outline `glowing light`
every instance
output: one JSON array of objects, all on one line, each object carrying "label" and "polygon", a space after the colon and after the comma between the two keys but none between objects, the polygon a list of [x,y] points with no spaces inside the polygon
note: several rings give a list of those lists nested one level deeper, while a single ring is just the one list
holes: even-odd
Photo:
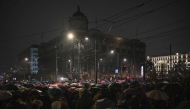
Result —
[{"label": "glowing light", "polygon": [[25,58],[26,62],[28,59],[29,58]]},{"label": "glowing light", "polygon": [[72,39],[73,38],[73,34],[71,33],[68,34],[69,39]]},{"label": "glowing light", "polygon": [[61,77],[60,80],[63,80],[63,77]]}]

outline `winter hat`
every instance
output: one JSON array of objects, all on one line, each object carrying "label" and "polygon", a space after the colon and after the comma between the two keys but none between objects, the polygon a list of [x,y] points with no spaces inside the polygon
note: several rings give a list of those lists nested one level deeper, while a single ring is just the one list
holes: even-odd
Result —
[{"label": "winter hat", "polygon": [[35,100],[32,101],[32,104],[34,104],[39,107],[41,107],[43,104],[44,103],[40,100],[35,99]]}]

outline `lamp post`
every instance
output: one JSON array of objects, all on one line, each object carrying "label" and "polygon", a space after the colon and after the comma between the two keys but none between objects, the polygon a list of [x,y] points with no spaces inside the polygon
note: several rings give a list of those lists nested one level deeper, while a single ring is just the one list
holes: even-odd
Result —
[{"label": "lamp post", "polygon": [[145,61],[144,66],[143,72],[144,70],[143,75],[143,80],[147,79],[146,78],[147,65],[147,61]]},{"label": "lamp post", "polygon": [[55,64],[56,64],[55,74],[56,72],[55,81],[57,81],[57,48],[55,45],[55,49],[56,49],[55,51],[56,55],[55,53],[56,57],[55,55],[56,59],[55,58],[56,62]]},{"label": "lamp post", "polygon": [[[120,70],[121,74],[121,76],[122,78],[124,73],[125,75],[125,71],[127,67],[127,73],[128,71],[127,65],[128,67],[127,63],[127,59],[125,58],[123,59],[124,65],[124,66],[121,65],[121,72]],[[122,66],[123,67],[126,67],[124,68],[123,69],[122,71]]]},{"label": "lamp post", "polygon": [[95,82],[97,85],[97,75],[98,77],[97,72],[97,56],[96,43],[97,43],[95,39],[95,64],[94,68],[95,78]]},{"label": "lamp post", "polygon": [[170,45],[170,71],[169,76],[171,84],[172,82],[172,64],[171,51],[171,43]]},{"label": "lamp post", "polygon": [[[119,64],[119,53],[117,53],[117,62],[116,67],[117,71],[115,71],[116,77],[117,80],[117,75],[119,72],[119,66],[118,68]],[[111,53],[114,53],[113,49],[112,51],[111,49]]]},{"label": "lamp post", "polygon": [[116,81],[118,78],[117,76],[119,72],[120,71],[118,66],[119,62],[119,53],[117,53],[117,65],[118,73],[116,73]]},{"label": "lamp post", "polygon": [[[77,56],[77,71],[79,74],[77,75],[80,75],[76,78],[79,79],[81,73],[80,64],[80,59],[81,45],[81,40],[79,39],[77,39],[77,47],[78,51]],[[68,36],[69,39],[73,39],[74,37],[75,36],[71,33],[69,33]],[[85,39],[86,40],[88,40],[87,36]]]},{"label": "lamp post", "polygon": [[71,60],[70,59],[68,60],[69,64],[69,72],[71,75],[72,64]]},{"label": "lamp post", "polygon": [[[24,58],[26,59],[24,60],[28,62],[28,58]],[[24,82],[25,80],[25,71],[24,73]],[[26,69],[27,69],[27,68],[26,67]]]},{"label": "lamp post", "polygon": [[[79,75],[80,78],[80,72],[81,74],[80,69],[80,49],[81,45],[80,47],[80,41],[78,41],[78,59],[77,68]],[[79,79],[79,78],[78,77],[78,79]]]}]

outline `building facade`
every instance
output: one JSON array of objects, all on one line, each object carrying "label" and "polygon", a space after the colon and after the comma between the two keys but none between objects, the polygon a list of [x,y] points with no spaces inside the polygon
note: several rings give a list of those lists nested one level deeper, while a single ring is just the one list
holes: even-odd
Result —
[{"label": "building facade", "polygon": [[38,74],[38,49],[39,45],[35,45],[35,44],[27,48],[18,54],[18,61],[19,65],[18,69],[19,67],[18,74],[20,75],[20,79],[18,80],[28,80],[32,79],[31,74],[33,75]]},{"label": "building facade", "polygon": [[161,72],[162,71],[167,74],[168,74],[168,71],[172,70],[177,63],[179,62],[183,63],[185,68],[188,69],[190,68],[190,52],[186,52],[188,53],[176,53],[171,55],[157,56],[147,56],[147,60],[149,60],[154,63],[154,67],[155,67],[157,73]]},{"label": "building facade", "polygon": [[[60,35],[50,41],[41,43],[39,47],[39,60],[38,58],[39,73],[44,79],[49,80],[55,80],[61,77],[69,77],[75,79],[94,79],[96,74],[98,74],[98,78],[113,77],[111,76],[123,77],[127,75],[127,74],[132,75],[136,75],[140,74],[140,67],[142,63],[146,60],[146,44],[136,39],[128,39],[103,33],[99,30],[95,29],[88,29],[88,20],[86,16],[80,11],[79,7],[77,11],[69,19],[69,27],[67,30],[63,30]],[[73,35],[72,39],[68,38],[69,34]],[[118,69],[118,73],[116,73],[116,69]]]}]

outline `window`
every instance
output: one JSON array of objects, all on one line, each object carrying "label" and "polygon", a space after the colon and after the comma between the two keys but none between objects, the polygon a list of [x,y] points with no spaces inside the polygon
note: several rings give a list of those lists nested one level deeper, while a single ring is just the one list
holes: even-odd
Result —
[{"label": "window", "polygon": [[137,50],[136,52],[136,56],[139,56],[139,52]]},{"label": "window", "polygon": [[123,55],[124,54],[126,53],[126,49],[124,47],[122,50]]},{"label": "window", "polygon": [[128,50],[128,54],[131,55],[131,50]]}]

